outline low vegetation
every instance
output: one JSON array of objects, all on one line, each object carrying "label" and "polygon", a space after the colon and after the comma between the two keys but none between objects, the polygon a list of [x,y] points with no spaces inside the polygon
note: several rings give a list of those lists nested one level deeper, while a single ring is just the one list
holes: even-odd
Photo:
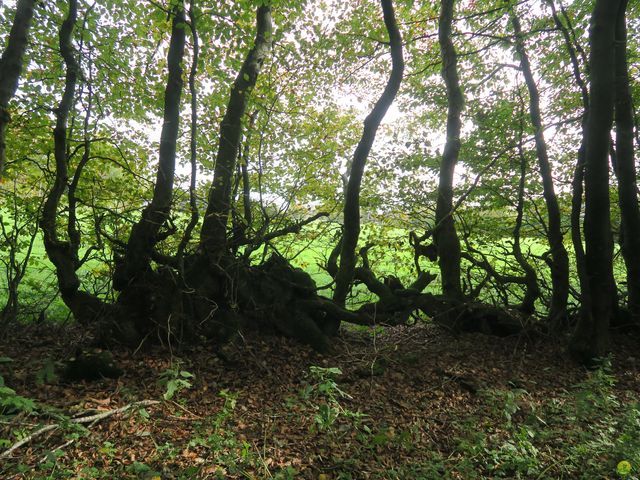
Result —
[{"label": "low vegetation", "polygon": [[274,337],[249,336],[227,348],[228,361],[211,357],[206,347],[184,353],[191,360],[181,360],[162,351],[147,351],[133,356],[127,351],[114,352],[114,358],[126,371],[117,381],[106,379],[96,383],[65,383],[51,375],[41,376],[47,365],[40,352],[61,353],[73,342],[58,339],[51,330],[48,346],[37,346],[26,336],[2,347],[18,357],[3,363],[2,374],[18,391],[2,388],[2,452],[49,424],[59,427],[34,437],[4,458],[0,470],[3,478],[225,478],[330,479],[613,478],[635,478],[640,464],[640,417],[638,359],[632,343],[618,336],[616,353],[590,372],[574,365],[557,342],[496,339],[480,334],[453,335],[428,324],[412,327],[346,330],[331,357],[324,357],[293,342]]}]

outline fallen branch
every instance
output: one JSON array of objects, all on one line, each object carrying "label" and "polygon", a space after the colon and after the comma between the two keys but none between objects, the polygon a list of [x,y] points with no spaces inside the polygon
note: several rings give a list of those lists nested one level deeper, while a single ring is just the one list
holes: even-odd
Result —
[{"label": "fallen branch", "polygon": [[[94,424],[104,419],[117,414],[123,413],[135,407],[143,407],[157,404],[161,402],[154,400],[145,400],[129,404],[123,407],[101,413],[78,418],[70,419],[68,423],[79,424]],[[16,443],[0,455],[0,459],[9,457],[14,451],[38,437],[48,432],[59,428],[62,424],[50,424],[42,427]]]}]

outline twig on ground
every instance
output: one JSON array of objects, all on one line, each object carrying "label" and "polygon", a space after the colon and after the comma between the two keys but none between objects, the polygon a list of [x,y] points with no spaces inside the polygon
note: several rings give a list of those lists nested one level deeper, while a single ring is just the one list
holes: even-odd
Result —
[{"label": "twig on ground", "polygon": [[39,463],[41,464],[45,462],[46,462],[49,457],[49,454],[65,448],[71,444],[75,442],[75,439],[70,439],[72,440],[69,440],[63,444],[53,449],[46,455],[41,459]]},{"label": "twig on ground", "polygon": [[[123,407],[108,411],[93,415],[78,418],[70,419],[68,423],[81,424],[93,424],[104,419],[117,414],[123,413],[135,407],[143,407],[157,404],[161,402],[154,400],[142,400],[144,401],[134,402]],[[0,459],[7,458],[17,449],[45,433],[59,428],[62,424],[51,424],[42,427],[16,443],[5,451],[0,454]]]},{"label": "twig on ground", "polygon": [[171,401],[172,404],[179,408],[192,417],[191,419],[201,419],[204,417],[200,417],[202,416],[196,414],[189,410],[185,407],[174,401]]}]

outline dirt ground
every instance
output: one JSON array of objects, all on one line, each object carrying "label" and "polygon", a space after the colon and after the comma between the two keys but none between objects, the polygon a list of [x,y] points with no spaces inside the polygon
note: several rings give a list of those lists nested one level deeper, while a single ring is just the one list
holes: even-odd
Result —
[{"label": "dirt ground", "polygon": [[[31,440],[0,461],[0,478],[307,478],[320,480],[358,478],[467,478],[489,474],[468,468],[469,449],[461,449],[460,442],[470,430],[502,435],[510,398],[516,400],[513,422],[539,404],[562,398],[587,377],[587,371],[573,362],[565,352],[562,339],[513,337],[499,338],[475,334],[456,335],[429,324],[400,327],[343,330],[331,354],[321,355],[288,339],[252,333],[239,337],[217,355],[208,344],[181,350],[174,346],[143,347],[137,351],[113,350],[114,362],[125,371],[121,378],[66,384],[54,374],[85,340],[73,329],[26,327],[0,343],[0,355],[14,360],[1,365],[6,384],[23,396],[35,399],[40,407],[37,414],[14,416],[0,424],[0,439],[5,440],[1,452],[45,423],[62,425]],[[628,336],[613,336],[612,372],[616,379],[615,392],[625,401],[633,401],[640,389],[640,342]],[[145,399],[159,402],[110,416],[79,428],[68,424],[68,418],[104,413]],[[163,378],[181,379],[192,383],[168,400],[162,399],[168,388]]]}]

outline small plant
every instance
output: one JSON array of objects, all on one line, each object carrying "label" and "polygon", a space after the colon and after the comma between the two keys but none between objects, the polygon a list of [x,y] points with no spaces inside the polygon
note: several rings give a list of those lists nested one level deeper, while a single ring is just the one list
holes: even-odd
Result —
[{"label": "small plant", "polygon": [[635,478],[640,470],[640,403],[623,403],[614,390],[616,380],[611,371],[611,361],[609,357],[601,360],[598,368],[589,374],[588,378],[579,384],[576,396],[574,416],[581,427],[575,431],[575,440],[569,454],[574,465],[588,464],[594,472],[601,472],[610,475],[614,470],[620,478]]},{"label": "small plant", "polygon": [[617,473],[624,477],[620,470],[625,471],[629,470],[627,477],[632,473],[637,477],[640,472],[640,403],[636,403],[627,407],[622,415],[621,426],[621,434],[616,440],[614,446],[615,455],[620,461],[617,467]]},{"label": "small plant", "polygon": [[482,392],[487,401],[493,408],[495,412],[500,414],[507,421],[507,426],[511,427],[513,423],[514,417],[521,409],[520,404],[522,400],[528,393],[525,389],[514,389],[512,390],[486,390]]},{"label": "small plant", "polygon": [[115,456],[117,452],[117,449],[113,443],[109,441],[105,441],[102,446],[102,447],[99,448],[99,453],[104,457],[110,460],[112,460]]},{"label": "small plant", "polygon": [[298,476],[298,472],[294,467],[288,466],[283,469],[275,473],[273,477],[274,480],[295,480]]},{"label": "small plant", "polygon": [[183,362],[177,358],[176,361],[172,362],[171,366],[160,374],[159,383],[165,387],[165,393],[163,394],[163,398],[168,401],[174,398],[177,394],[186,389],[190,389],[192,386],[191,379],[195,378],[194,374],[186,370],[182,369]]},{"label": "small plant", "polygon": [[47,384],[55,383],[58,379],[58,375],[56,373],[56,364],[51,359],[47,359],[43,367],[36,372],[35,382],[37,386],[42,386]]},{"label": "small plant", "polygon": [[303,399],[313,402],[313,407],[316,412],[314,418],[316,427],[321,431],[329,431],[340,416],[359,422],[365,415],[360,412],[355,412],[344,407],[341,403],[344,399],[351,399],[352,397],[341,389],[338,385],[335,379],[343,373],[338,367],[326,367],[310,366],[310,375],[315,383],[311,384],[304,388],[301,394]]},{"label": "small plant", "polygon": [[225,400],[222,408],[220,412],[215,416],[214,424],[216,428],[221,428],[225,424],[228,419],[232,417],[234,411],[237,403],[238,394],[230,392],[226,389],[222,389],[217,395]]},{"label": "small plant", "polygon": [[130,465],[129,465],[124,469],[128,472],[135,475],[139,478],[146,478],[150,480],[157,479],[161,479],[160,472],[155,471],[145,463],[135,461]]},{"label": "small plant", "polygon": [[589,422],[594,415],[604,414],[608,414],[620,406],[617,398],[613,391],[616,381],[615,377],[611,372],[611,360],[608,356],[598,361],[598,367],[594,371],[590,372],[587,379],[577,385],[578,392],[577,395],[576,412],[579,419],[585,421]]},{"label": "small plant", "polygon": [[511,478],[528,478],[535,477],[540,472],[541,464],[539,457],[539,449],[532,443],[536,435],[533,429],[527,426],[522,426],[517,430],[497,449],[491,450],[488,452],[491,457],[494,464],[494,472],[499,476],[505,476]]},{"label": "small plant", "polygon": [[[204,421],[197,423],[197,430],[187,444],[188,448],[196,450],[203,449],[215,458],[220,470],[232,475],[243,474],[247,468],[256,467],[259,459],[255,455],[252,449],[252,445],[245,440],[238,438],[236,429],[227,426],[234,414],[239,394],[222,389],[217,395],[224,400],[222,407],[216,414],[209,417]],[[228,478],[219,473],[214,478]],[[269,478],[274,478],[270,473]]]},{"label": "small plant", "polygon": [[19,413],[21,412],[30,413],[36,408],[35,402],[31,399],[19,395],[12,389],[5,385],[4,378],[0,374],[0,416],[5,415]]}]

